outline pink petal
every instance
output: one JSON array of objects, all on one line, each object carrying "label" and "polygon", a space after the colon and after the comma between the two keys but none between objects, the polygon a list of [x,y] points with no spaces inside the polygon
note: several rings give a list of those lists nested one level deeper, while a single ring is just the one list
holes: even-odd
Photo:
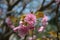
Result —
[{"label": "pink petal", "polygon": [[19,25],[23,25],[23,22],[21,21],[20,20]]},{"label": "pink petal", "polygon": [[43,28],[45,27],[41,26],[38,31],[39,32],[41,32],[45,29]]},{"label": "pink petal", "polygon": [[24,20],[26,22],[29,24],[34,24],[36,21],[36,16],[35,15],[30,13],[31,14],[27,14]]},{"label": "pink petal", "polygon": [[15,32],[21,27],[17,27],[13,29],[14,31]]},{"label": "pink petal", "polygon": [[12,23],[9,17],[5,19],[7,20],[5,21],[8,25],[12,24]]},{"label": "pink petal", "polygon": [[14,25],[10,25],[10,29],[11,27],[12,29],[16,27]]}]

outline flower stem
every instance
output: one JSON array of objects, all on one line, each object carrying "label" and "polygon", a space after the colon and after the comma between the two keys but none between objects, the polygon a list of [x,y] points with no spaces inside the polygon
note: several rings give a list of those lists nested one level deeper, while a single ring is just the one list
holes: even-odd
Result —
[{"label": "flower stem", "polygon": [[32,31],[32,40],[33,40],[33,29]]},{"label": "flower stem", "polygon": [[26,40],[27,36],[27,34],[24,39],[25,40]]}]

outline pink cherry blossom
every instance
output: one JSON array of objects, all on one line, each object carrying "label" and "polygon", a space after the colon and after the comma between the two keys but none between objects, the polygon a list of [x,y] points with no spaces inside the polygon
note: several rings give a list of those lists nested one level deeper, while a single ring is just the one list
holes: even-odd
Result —
[{"label": "pink cherry blossom", "polygon": [[22,27],[17,31],[20,33],[18,33],[20,37],[25,37],[23,36],[27,35],[28,32],[28,28],[26,27]]},{"label": "pink cherry blossom", "polygon": [[16,27],[14,25],[10,25],[8,26],[12,29]]},{"label": "pink cherry blossom", "polygon": [[58,2],[59,4],[60,0],[55,0],[57,4]]},{"label": "pink cherry blossom", "polygon": [[23,22],[21,21],[20,20],[19,25],[23,25]]},{"label": "pink cherry blossom", "polygon": [[43,16],[42,21],[48,21],[48,18],[45,14],[44,17]]},{"label": "pink cherry blossom", "polygon": [[12,23],[9,17],[5,19],[7,20],[5,21],[10,28],[13,29],[15,27]]},{"label": "pink cherry blossom", "polygon": [[44,29],[44,27],[42,25],[38,30],[38,32],[42,32]]},{"label": "pink cherry blossom", "polygon": [[14,31],[18,31],[18,35],[21,37],[25,37],[23,36],[27,35],[28,31],[28,28],[26,26],[22,25],[23,26],[19,26],[13,29]]},{"label": "pink cherry blossom", "polygon": [[14,32],[18,32],[16,31],[21,27],[19,26],[15,27],[13,30]]},{"label": "pink cherry blossom", "polygon": [[43,18],[42,17],[42,21],[41,21],[43,26],[46,26],[48,24],[47,20],[48,22],[48,18],[45,14]]},{"label": "pink cherry blossom", "polygon": [[35,15],[30,13],[31,14],[27,14],[24,20],[26,22],[29,24],[31,24],[31,25],[35,23],[36,21],[36,16]]},{"label": "pink cherry blossom", "polygon": [[41,23],[42,21],[42,26],[38,29],[38,33],[39,32],[45,31],[44,30],[46,27],[48,23],[48,18],[45,14],[44,17],[43,16]]},{"label": "pink cherry blossom", "polygon": [[9,25],[13,24],[12,23],[10,18],[8,17],[7,17],[5,22]]}]

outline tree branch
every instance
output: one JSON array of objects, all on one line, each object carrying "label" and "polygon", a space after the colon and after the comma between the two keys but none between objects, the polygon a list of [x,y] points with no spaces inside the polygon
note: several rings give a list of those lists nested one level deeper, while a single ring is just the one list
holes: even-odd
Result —
[{"label": "tree branch", "polygon": [[18,4],[21,0],[19,0],[15,2],[16,3],[11,6],[12,5],[8,4],[8,11],[11,11],[14,7],[14,6]]},{"label": "tree branch", "polygon": [[60,31],[60,27],[58,23],[58,10],[59,12],[58,8],[59,10],[59,5],[60,3],[57,4],[56,13],[56,18],[55,16],[56,20],[55,18],[57,29],[58,29],[57,34],[57,39],[59,40],[59,36],[58,38],[59,34],[58,34]]},{"label": "tree branch", "polygon": [[43,0],[41,7],[42,8],[45,2],[45,0]]},{"label": "tree branch", "polygon": [[[26,6],[28,3],[26,5],[26,2],[23,6],[23,8],[20,12],[19,14],[22,14],[22,12],[26,7]],[[31,2],[33,0],[30,0],[29,3]]]},{"label": "tree branch", "polygon": [[6,0],[7,4],[9,4],[9,0]]},{"label": "tree branch", "polygon": [[8,32],[8,33],[4,35],[4,39],[5,38],[9,36],[14,32],[12,31]]},{"label": "tree branch", "polygon": [[52,0],[50,3],[45,6],[41,7],[38,11],[42,11],[49,7],[50,5],[51,7],[51,3],[52,4],[56,1]]},{"label": "tree branch", "polygon": [[16,3],[11,6],[12,8],[11,9],[21,1],[22,0],[19,0],[15,2]]},{"label": "tree branch", "polygon": [[58,3],[56,10],[56,24],[59,32],[60,29],[58,28],[60,28],[58,24],[58,16],[59,14],[58,13],[59,9],[58,11],[59,7],[59,5]]},{"label": "tree branch", "polygon": [[20,12],[19,14],[22,14],[22,12],[26,7],[27,4],[26,3],[23,7],[23,8]]}]

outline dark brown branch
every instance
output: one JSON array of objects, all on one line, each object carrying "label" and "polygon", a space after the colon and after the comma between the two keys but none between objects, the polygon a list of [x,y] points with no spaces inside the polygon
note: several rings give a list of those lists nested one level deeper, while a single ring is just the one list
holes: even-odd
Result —
[{"label": "dark brown branch", "polygon": [[12,10],[13,7],[18,4],[21,0],[19,0],[14,4],[12,5],[10,10]]},{"label": "dark brown branch", "polygon": [[45,0],[43,0],[41,7],[42,8],[45,2]]},{"label": "dark brown branch", "polygon": [[51,7],[51,3],[52,5],[55,1],[54,0],[52,1],[48,4],[45,6],[41,7],[38,11],[42,11],[49,7],[50,5]]},{"label": "dark brown branch", "polygon": [[22,12],[26,7],[27,4],[26,3],[23,7],[23,8],[20,12],[19,14],[22,14]]},{"label": "dark brown branch", "polygon": [[58,13],[59,9],[58,11],[59,7],[59,5],[58,3],[56,10],[56,24],[59,31],[60,29],[59,30],[58,20],[58,16],[59,14]]},{"label": "dark brown branch", "polygon": [[5,38],[9,36],[14,32],[12,31],[8,32],[8,33],[4,35],[4,39]]},{"label": "dark brown branch", "polygon": [[20,38],[19,34],[18,36],[16,31],[15,33],[12,29],[11,31],[4,35],[4,39],[5,38],[9,36],[14,33],[15,34]]},{"label": "dark brown branch", "polygon": [[27,36],[27,34],[24,39],[25,40],[26,40]]},{"label": "dark brown branch", "polygon": [[53,9],[52,10],[50,13],[51,14],[57,10],[54,10],[57,8],[55,8]]},{"label": "dark brown branch", "polygon": [[[22,14],[22,12],[26,7],[26,6],[28,3],[27,4],[23,4],[23,8],[20,12],[19,14]],[[29,3],[30,3],[32,0],[30,0]]]},{"label": "dark brown branch", "polygon": [[8,6],[8,11],[11,11],[15,5],[16,5],[22,0],[19,0],[15,2],[16,3],[11,6],[9,3]]},{"label": "dark brown branch", "polygon": [[56,14],[56,18],[55,16],[56,20],[56,25],[58,30],[57,33],[57,40],[59,40],[59,36],[58,38],[59,34],[58,34],[60,31],[60,27],[58,23],[58,12],[59,10],[58,11],[59,7],[60,2],[58,5],[57,3]]},{"label": "dark brown branch", "polygon": [[9,4],[9,0],[6,0],[7,4]]}]

